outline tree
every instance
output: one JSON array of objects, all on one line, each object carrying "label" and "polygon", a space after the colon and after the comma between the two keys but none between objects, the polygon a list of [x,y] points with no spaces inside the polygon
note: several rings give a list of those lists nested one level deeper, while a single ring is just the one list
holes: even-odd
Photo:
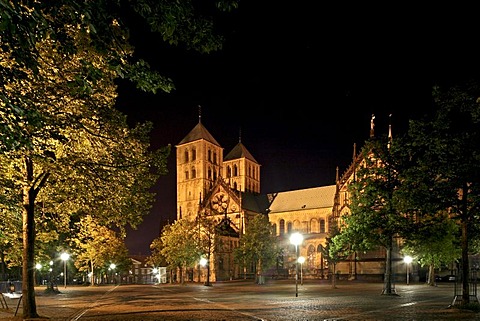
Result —
[{"label": "tree", "polygon": [[395,147],[395,144],[391,145],[386,137],[369,139],[362,149],[362,157],[363,161],[357,172],[357,179],[349,186],[350,198],[350,213],[342,216],[339,235],[333,237],[332,241],[336,244],[334,254],[340,249],[346,248],[346,244],[350,244],[350,251],[365,251],[382,247],[386,250],[384,288],[382,293],[387,295],[394,294],[392,268],[392,258],[393,238],[405,228],[405,218],[399,210],[398,199],[395,193],[400,183],[398,179],[398,172],[390,149]]},{"label": "tree", "polygon": [[454,262],[461,257],[460,246],[458,238],[458,225],[447,215],[449,214],[445,212],[434,215],[426,215],[414,222],[412,228],[409,232],[404,234],[404,244],[402,252],[413,257],[422,266],[428,266],[427,284],[431,286],[435,286],[435,269],[440,267],[444,264],[448,264]]},{"label": "tree", "polygon": [[171,270],[178,268],[180,273],[180,283],[184,284],[184,270],[188,267],[193,266],[199,259],[202,253],[200,251],[198,244],[198,230],[195,221],[191,221],[187,219],[181,219],[176,221],[172,224],[163,227],[159,242],[154,240],[154,244],[163,245],[159,253],[164,256]]},{"label": "tree", "polygon": [[256,215],[249,221],[244,235],[240,237],[239,247],[235,249],[234,255],[237,262],[243,265],[253,264],[256,269],[256,276],[255,281],[259,284],[264,284],[263,272],[270,267],[274,265],[279,254],[276,237],[273,233],[272,227],[267,215]]},{"label": "tree", "polygon": [[[23,192],[10,194],[23,196],[9,213],[23,212],[23,318],[38,318],[33,288],[33,272],[35,233],[35,205],[40,197],[51,213],[75,213],[81,208],[86,212],[94,208],[96,217],[102,224],[122,227],[128,224],[136,227],[151,204],[154,195],[145,192],[154,182],[158,173],[166,172],[165,160],[170,148],[147,154],[148,125],[129,130],[123,116],[112,110],[115,94],[114,80],[119,76],[136,81],[139,88],[153,92],[161,89],[167,92],[174,88],[171,80],[151,71],[145,61],[133,59],[133,48],[129,45],[128,29],[124,23],[125,2],[115,3],[108,1],[84,2],[66,0],[51,2],[1,2],[3,12],[0,33],[2,45],[0,52],[0,116],[3,125],[0,129],[0,149],[5,162],[12,164],[11,168],[24,169],[13,174],[11,189]],[[138,0],[129,7],[146,19],[150,27],[164,35],[164,40],[171,44],[188,43],[187,48],[207,52],[221,48],[221,37],[213,35],[213,25],[205,18],[195,16],[195,8],[191,2],[163,2]],[[236,7],[236,1],[225,0],[218,3],[220,9]],[[68,215],[57,215],[60,224],[68,224]],[[116,197],[108,197],[104,191],[115,191]]]},{"label": "tree", "polygon": [[428,213],[433,214],[445,211],[449,213],[450,218],[457,222],[460,229],[461,263],[462,295],[462,304],[470,303],[469,292],[469,255],[473,249],[477,249],[475,242],[479,235],[478,215],[480,206],[480,154],[479,150],[480,132],[480,85],[475,81],[468,81],[449,87],[433,87],[433,114],[419,120],[411,121],[403,153],[403,167],[408,167],[410,171],[403,176],[406,181],[404,195],[409,188],[415,188],[416,193],[408,198],[408,207],[418,210],[413,214],[421,215]]},{"label": "tree", "polygon": [[117,236],[115,232],[107,228],[96,223],[94,219],[90,216],[86,216],[81,218],[79,222],[75,223],[78,230],[70,240],[75,257],[75,265],[79,271],[85,272],[91,276],[91,285],[95,285],[95,273],[97,268],[108,266],[113,263],[119,268],[128,256],[128,251],[123,240]]},{"label": "tree", "polygon": [[346,233],[341,234],[337,223],[335,223],[330,225],[329,232],[329,237],[326,238],[326,246],[321,248],[323,256],[327,259],[327,261],[332,268],[331,283],[332,288],[336,288],[336,266],[339,261],[343,260],[348,257],[348,255],[352,253],[349,240]]},{"label": "tree", "polygon": [[[128,223],[135,228],[153,204],[154,195],[148,191],[159,175],[166,172],[166,158],[169,148],[150,152],[148,134],[151,128],[149,124],[130,129],[126,122],[126,117],[114,109],[115,87],[113,80],[114,73],[108,71],[103,56],[87,51],[72,57],[67,61],[55,50],[55,42],[47,40],[37,45],[42,56],[39,72],[42,82],[38,82],[34,75],[25,70],[26,78],[21,80],[13,80],[5,86],[5,95],[13,97],[20,91],[29,98],[33,110],[42,115],[39,119],[44,130],[27,126],[33,145],[8,151],[1,155],[2,163],[11,168],[8,189],[8,194],[21,196],[15,205],[11,205],[11,213],[22,212],[23,238],[23,300],[24,316],[37,317],[34,295],[34,275],[36,222],[41,218],[34,212],[39,203],[50,214],[56,226],[66,228],[72,215],[76,213],[92,213],[102,225],[118,226],[122,231]],[[89,87],[89,94],[73,91],[68,85],[77,78],[77,71],[91,65],[104,66],[102,79],[95,79],[96,86]],[[58,68],[62,68],[62,74],[58,75]],[[79,42],[84,41],[79,34]]]},{"label": "tree", "polygon": [[[0,28],[0,36],[1,44],[0,83],[2,87],[13,79],[22,79],[30,73],[38,76],[42,54],[38,51],[37,44],[49,39],[55,41],[55,49],[59,54],[67,59],[84,50],[83,43],[78,43],[71,31],[76,30],[81,34],[88,36],[91,47],[108,57],[109,69],[115,72],[117,76],[133,81],[140,89],[155,93],[158,89],[169,93],[174,88],[172,80],[152,70],[147,62],[133,56],[129,36],[131,27],[146,23],[149,29],[163,36],[163,40],[171,46],[183,46],[187,49],[205,53],[221,49],[224,37],[215,31],[212,16],[213,11],[231,11],[238,6],[238,0],[214,0],[198,4],[191,0],[177,1],[136,0],[132,2],[100,0],[92,2],[86,1],[65,0],[49,2],[22,1],[1,1],[2,17]],[[0,127],[1,151],[33,146],[34,142],[29,134],[29,129],[21,125],[27,123],[40,130],[43,126],[41,120],[44,116],[34,110],[29,99],[18,92],[14,97],[6,95],[0,89],[0,115],[1,123],[6,125]],[[100,76],[99,69],[95,70],[97,66],[87,66],[78,75],[75,81],[70,83],[71,88],[80,91],[87,92],[92,70]],[[59,67],[58,72],[63,72]]]}]

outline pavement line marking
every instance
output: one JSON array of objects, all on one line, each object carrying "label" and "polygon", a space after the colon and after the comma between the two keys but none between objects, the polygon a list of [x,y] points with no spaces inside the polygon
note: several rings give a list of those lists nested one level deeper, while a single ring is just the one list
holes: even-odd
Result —
[{"label": "pavement line marking", "polygon": [[69,320],[70,321],[76,321],[80,319],[85,313],[94,308],[101,302],[99,301],[105,297],[103,296],[105,296],[117,288],[120,285],[116,285],[114,288],[110,289],[103,294],[99,299],[92,303],[92,305],[85,309],[79,311],[72,316]]},{"label": "pavement line marking", "polygon": [[268,319],[264,319],[260,317],[255,316],[255,315],[237,310],[226,305],[225,304],[217,303],[208,299],[193,297],[192,298],[194,299],[198,301],[199,301],[216,305],[226,310],[228,310],[239,314],[244,315],[250,318],[252,318],[259,321],[268,321]]}]

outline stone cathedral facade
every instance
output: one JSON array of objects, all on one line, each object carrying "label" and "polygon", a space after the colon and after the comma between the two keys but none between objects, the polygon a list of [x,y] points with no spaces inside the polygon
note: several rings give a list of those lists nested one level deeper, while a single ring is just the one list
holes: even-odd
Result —
[{"label": "stone cathedral facade", "polygon": [[[299,255],[304,257],[303,272],[305,277],[328,278],[331,270],[322,254],[322,249],[326,244],[331,223],[335,224],[341,214],[348,212],[348,184],[354,179],[355,169],[360,160],[357,156],[341,177],[337,168],[336,182],[332,185],[261,195],[261,166],[240,140],[230,151],[224,154],[224,149],[205,127],[199,117],[199,122],[176,146],[177,194],[177,219],[186,219],[195,220],[199,214],[208,216],[221,227],[224,247],[212,256],[210,262],[210,276],[212,282],[253,276],[254,271],[241,270],[233,261],[233,252],[250,219],[256,215],[267,215],[282,247],[286,249],[284,257],[280,259],[276,267],[267,273],[273,276],[285,276],[292,275],[296,259],[294,246],[289,243],[290,233],[299,232],[304,236],[303,243],[298,247]],[[382,279],[384,271],[385,253],[380,250],[367,253],[358,253],[350,259],[337,265],[336,270],[340,277],[347,278],[365,277]],[[200,279],[200,270],[191,272],[191,280]]]}]

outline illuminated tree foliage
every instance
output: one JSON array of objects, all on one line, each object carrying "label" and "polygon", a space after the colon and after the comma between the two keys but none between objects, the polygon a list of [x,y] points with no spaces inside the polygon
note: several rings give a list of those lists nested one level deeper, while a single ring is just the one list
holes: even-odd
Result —
[{"label": "illuminated tree foliage", "polygon": [[[55,225],[66,228],[73,213],[90,213],[99,224],[117,226],[123,232],[126,224],[136,227],[151,207],[153,196],[149,191],[159,175],[166,172],[166,158],[170,151],[168,147],[158,151],[150,151],[148,140],[151,124],[141,124],[132,129],[127,126],[125,117],[113,108],[116,96],[114,81],[120,77],[131,80],[141,89],[155,93],[158,89],[169,93],[174,87],[171,80],[150,69],[148,63],[134,56],[129,37],[128,23],[143,21],[155,32],[160,32],[170,45],[184,44],[186,48],[206,53],[220,48],[222,37],[214,34],[213,25],[209,17],[200,15],[192,1],[162,1],[140,0],[131,2],[103,0],[95,1],[0,1],[0,122],[0,163],[6,166],[9,175],[1,179],[7,190],[2,195],[1,217],[7,224],[0,234],[2,244],[9,242],[15,246],[15,239],[8,237],[18,224],[19,213],[22,213],[23,269],[23,318],[37,318],[33,280],[34,250],[37,216],[35,209],[40,202]],[[236,1],[225,0],[208,3],[222,10],[236,8]],[[209,12],[209,6],[206,2],[200,8]],[[127,19],[135,14],[135,22]]]},{"label": "illuminated tree foliage", "polygon": [[186,268],[191,267],[197,264],[202,254],[198,242],[198,228],[196,222],[186,219],[180,219],[169,225],[164,226],[159,240],[154,243],[162,246],[159,252],[167,261],[169,269],[172,270],[179,269],[180,283],[184,284],[184,272]]},{"label": "illuminated tree foliage", "polygon": [[[386,137],[369,139],[362,150],[362,156],[363,162],[358,169],[355,182],[350,185],[349,190],[351,194],[350,201],[350,213],[343,216],[340,228],[340,233],[332,238],[333,255],[337,255],[344,249],[352,252],[373,250],[383,246],[386,252],[384,285],[383,294],[394,294],[392,268],[392,258],[393,240],[395,236],[402,233],[406,223],[406,219],[399,210],[399,201],[396,192],[400,184],[398,174],[397,165],[391,155],[391,150]],[[394,143],[391,148],[395,147]]]},{"label": "illuminated tree foliage", "polygon": [[[97,273],[97,269],[101,271],[101,268],[107,269],[111,263],[115,263],[117,271],[130,267],[125,265],[128,259],[128,251],[122,238],[118,237],[114,231],[104,226],[97,224],[91,216],[85,216],[80,219],[80,221],[75,223],[77,230],[74,236],[70,240],[74,255],[75,265],[79,271],[85,272],[91,276],[90,282],[92,286],[96,283],[100,283],[102,278],[100,273]],[[95,276],[97,280],[95,283]]]},{"label": "illuminated tree foliage", "polygon": [[259,284],[263,284],[264,282],[263,274],[265,270],[273,266],[280,253],[277,243],[277,239],[273,232],[272,226],[267,215],[257,215],[247,223],[245,234],[240,237],[239,247],[234,250],[235,261],[243,266],[247,266],[251,265],[255,266],[256,274],[255,281]]}]

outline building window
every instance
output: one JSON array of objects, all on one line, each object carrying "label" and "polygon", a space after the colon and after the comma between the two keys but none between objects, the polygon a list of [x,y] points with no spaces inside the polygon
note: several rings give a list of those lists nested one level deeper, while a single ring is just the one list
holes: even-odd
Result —
[{"label": "building window", "polygon": [[208,170],[208,179],[211,179],[212,177],[212,171],[210,167]]},{"label": "building window", "polygon": [[273,235],[277,235],[277,226],[274,222],[272,225],[272,231]]},{"label": "building window", "polygon": [[228,165],[227,168],[227,173],[226,174],[227,178],[230,178],[231,177],[231,173],[232,171],[230,165]]},{"label": "building window", "polygon": [[287,233],[291,233],[292,231],[292,224],[293,223],[289,222],[287,224]]},{"label": "building window", "polygon": [[238,168],[236,164],[235,164],[233,168],[233,176],[236,176],[234,177],[238,176]]},{"label": "building window", "polygon": [[192,172],[192,179],[195,179],[196,177],[196,172],[195,167],[192,167],[191,174]]},{"label": "building window", "polygon": [[217,164],[217,155],[215,151],[213,154],[213,163],[216,164]]},{"label": "building window", "polygon": [[192,149],[192,161],[195,161],[196,159],[196,149]]},{"label": "building window", "polygon": [[285,234],[285,222],[282,218],[280,221],[280,225],[279,234],[281,236]]},{"label": "building window", "polygon": [[211,150],[208,150],[208,154],[207,158],[208,156],[208,161],[212,162],[210,161],[212,161],[212,156],[211,152],[212,154]]},{"label": "building window", "polygon": [[188,180],[189,178],[189,172],[187,171],[185,171],[185,179]]},{"label": "building window", "polygon": [[320,233],[325,233],[325,221],[326,220],[322,219],[320,221]]},{"label": "building window", "polygon": [[184,153],[184,160],[185,162],[189,162],[189,154],[187,148]]}]

